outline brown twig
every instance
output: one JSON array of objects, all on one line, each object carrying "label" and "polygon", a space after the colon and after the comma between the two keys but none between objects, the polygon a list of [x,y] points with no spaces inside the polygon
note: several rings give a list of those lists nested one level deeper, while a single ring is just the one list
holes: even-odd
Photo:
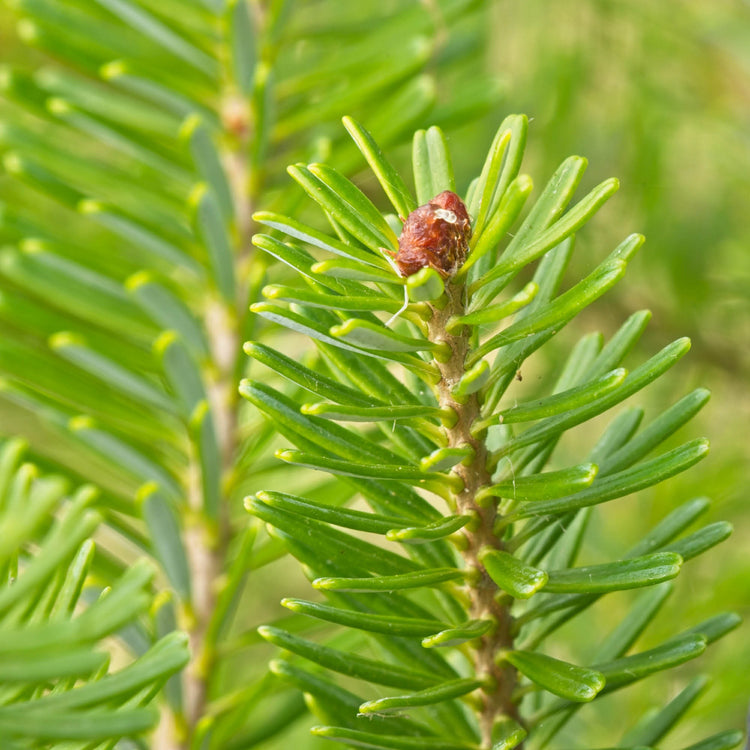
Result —
[{"label": "brown twig", "polygon": [[487,467],[487,450],[483,441],[471,435],[471,426],[479,414],[479,403],[475,393],[457,402],[451,391],[464,374],[466,357],[470,346],[468,327],[454,336],[446,332],[446,323],[451,317],[461,315],[465,312],[464,302],[465,286],[446,283],[446,290],[449,301],[442,309],[434,308],[428,331],[430,341],[447,343],[453,353],[447,362],[437,363],[442,377],[437,387],[440,406],[454,411],[458,418],[453,426],[444,428],[449,447],[470,445],[475,453],[470,464],[458,464],[454,471],[462,480],[465,488],[455,496],[456,507],[459,512],[473,515],[477,522],[470,525],[465,533],[466,546],[462,553],[468,567],[476,571],[476,575],[469,587],[472,618],[492,619],[496,624],[494,629],[480,639],[476,649],[474,660],[477,675],[489,683],[483,690],[483,705],[480,718],[483,745],[490,748],[493,725],[504,716],[520,721],[517,707],[512,698],[517,679],[515,669],[509,665],[497,665],[494,658],[498,652],[512,647],[510,608],[497,599],[498,587],[489,577],[479,561],[479,551],[487,545],[501,550],[502,544],[493,531],[496,518],[495,506],[479,507],[475,498],[479,489],[492,483]]}]

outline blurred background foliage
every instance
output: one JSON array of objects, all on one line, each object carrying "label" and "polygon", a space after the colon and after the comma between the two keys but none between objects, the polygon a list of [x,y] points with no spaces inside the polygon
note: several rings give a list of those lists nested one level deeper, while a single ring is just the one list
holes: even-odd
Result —
[{"label": "blurred background foliage", "polygon": [[[443,32],[452,43],[443,51],[461,56],[461,42],[474,46],[445,80],[437,79],[439,103],[431,115],[448,133],[461,188],[478,169],[494,130],[507,112],[526,112],[532,120],[525,169],[540,185],[566,155],[578,152],[591,162],[582,191],[613,174],[621,179],[621,192],[601,213],[579,244],[570,277],[577,276],[632,231],[644,232],[648,242],[623,283],[560,337],[560,348],[592,328],[611,333],[628,313],[646,306],[655,314],[635,360],[682,334],[693,338],[693,350],[668,382],[648,391],[653,404],[672,401],[699,384],[711,388],[714,398],[689,430],[712,438],[712,455],[698,469],[594,515],[600,534],[592,533],[582,562],[597,560],[596,544],[607,545],[607,556],[629,547],[641,531],[688,497],[705,494],[713,500],[710,520],[729,519],[736,529],[730,542],[693,564],[670,604],[668,618],[694,623],[725,607],[750,617],[750,510],[746,499],[750,476],[750,444],[746,438],[750,415],[750,3],[745,0],[663,0],[659,3],[592,0],[558,3],[547,0],[495,0]],[[691,738],[744,724],[750,690],[746,666],[750,663],[750,627],[746,624],[710,651],[698,664],[601,701],[601,714],[582,712],[570,728],[569,741],[583,725],[592,742],[609,740],[612,727],[626,726],[657,699],[676,694],[693,668],[714,673],[715,682],[668,744],[689,744]],[[353,152],[332,147],[343,133],[334,116],[319,126],[313,116],[299,139],[309,144],[311,131],[324,158],[351,171]],[[499,106],[487,101],[487,114],[479,122],[462,123],[461,101],[479,97],[475,78],[481,70],[495,77],[502,93]],[[18,43],[9,9],[0,4],[0,52],[3,62],[35,62],[36,52]],[[264,208],[277,181],[289,184],[283,169],[294,149],[294,137],[287,149],[277,148],[267,164],[269,183],[258,199]],[[342,13],[341,54],[367,39],[368,24]],[[276,581],[265,605],[254,604],[254,621],[271,612],[280,591],[294,595],[294,566],[285,562],[280,573],[290,578],[288,586]],[[290,13],[290,33],[314,33],[316,4],[299,3]],[[626,609],[630,597],[625,593],[609,597],[588,623],[602,626]],[[27,432],[16,412],[0,411],[0,433]],[[538,362],[538,372],[524,372],[524,387],[533,391],[553,362]],[[397,40],[383,40],[383,56],[406,55]],[[398,146],[390,154],[406,174],[408,147]],[[588,635],[572,626],[565,631],[571,642],[583,645]],[[646,648],[663,636],[657,623],[642,640]],[[362,174],[358,181],[380,202],[370,178]],[[475,25],[463,35],[461,24]]]},{"label": "blurred background foliage", "polygon": [[[510,0],[493,4],[493,38],[487,63],[507,81],[505,108],[527,112],[531,119],[528,169],[533,176],[546,175],[567,153],[580,153],[589,159],[588,185],[613,174],[621,178],[621,190],[593,224],[600,232],[583,235],[575,256],[584,268],[629,231],[644,232],[647,244],[625,280],[595,308],[596,320],[577,320],[577,325],[608,329],[628,311],[646,307],[654,314],[642,346],[652,348],[678,335],[690,335],[694,348],[669,385],[650,392],[653,403],[667,402],[700,383],[712,389],[713,399],[691,428],[711,437],[712,453],[700,469],[596,516],[604,531],[588,535],[624,550],[635,536],[638,527],[663,516],[678,500],[700,493],[712,497],[712,520],[728,518],[736,528],[728,545],[697,564],[678,586],[671,613],[677,620],[707,615],[711,606],[734,606],[748,619],[750,567],[750,511],[747,503],[750,451],[745,435],[750,419],[750,211],[750,3],[742,0],[638,2],[585,0],[573,3]],[[716,682],[692,712],[696,724],[684,723],[669,740],[689,740],[698,723],[715,730],[729,721],[742,724],[750,694],[746,665],[750,651],[747,622],[710,655]],[[677,685],[651,681],[628,696],[630,710],[641,710],[665,692],[675,694]],[[610,601],[598,611],[602,625],[625,602]],[[612,727],[625,720],[622,702],[610,700]],[[566,635],[583,640],[587,637],[570,627]]]},{"label": "blurred background foliage", "polygon": [[[621,191],[596,222],[600,236],[578,247],[577,260],[586,264],[630,230],[644,232],[647,244],[627,279],[595,309],[602,318],[586,323],[606,328],[630,310],[646,307],[654,312],[643,346],[652,347],[682,333],[691,337],[694,348],[678,375],[684,380],[650,394],[656,404],[701,383],[713,390],[712,403],[698,416],[698,429],[712,439],[712,455],[699,470],[598,516],[608,532],[589,535],[625,547],[639,525],[658,518],[680,498],[703,492],[713,498],[712,516],[731,519],[736,529],[732,541],[693,570],[682,606],[673,616],[689,618],[732,599],[748,619],[750,516],[747,503],[750,449],[744,437],[750,418],[750,352],[750,94],[750,3],[740,1],[633,3],[603,0],[568,3],[529,1],[494,3],[494,27],[501,42],[491,45],[490,66],[507,77],[507,105],[532,116],[531,175],[546,174],[568,153],[579,153],[589,158],[591,184],[611,174],[621,178]],[[716,683],[694,712],[695,718],[716,728],[730,717],[742,722],[750,691],[746,669],[750,643],[747,623],[712,655]],[[666,689],[653,681],[630,700],[646,704]],[[680,731],[687,740],[692,729],[687,722]],[[601,608],[602,621],[612,614]]]}]

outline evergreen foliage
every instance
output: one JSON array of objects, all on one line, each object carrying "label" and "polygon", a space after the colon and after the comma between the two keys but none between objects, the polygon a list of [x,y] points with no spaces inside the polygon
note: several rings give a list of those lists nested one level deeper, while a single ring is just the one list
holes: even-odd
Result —
[{"label": "evergreen foliage", "polygon": [[[706,441],[662,445],[705,404],[709,394],[698,388],[639,428],[644,412],[630,405],[613,418],[591,451],[568,447],[564,436],[631,397],[672,367],[689,348],[681,339],[635,367],[627,359],[649,315],[636,312],[607,343],[596,333],[580,339],[543,397],[517,397],[527,359],[618,280],[643,239],[630,236],[580,282],[563,283],[575,235],[618,187],[608,179],[569,208],[586,165],[581,157],[566,159],[529,211],[532,182],[520,170],[528,123],[521,115],[506,118],[466,199],[472,232],[469,256],[447,275],[432,267],[402,278],[393,259],[404,219],[441,192],[458,190],[443,131],[482,134],[481,117],[496,110],[501,88],[482,71],[490,5],[476,0],[361,0],[349,4],[322,0],[7,0],[34,66],[6,64],[0,71],[0,327],[0,411],[4,432],[27,438],[0,443],[0,747],[204,750],[326,745],[317,736],[367,748],[515,747],[528,735],[541,747],[589,700],[691,658],[738,623],[734,614],[719,615],[634,655],[630,649],[667,597],[682,564],[728,536],[724,522],[689,530],[708,505],[702,498],[679,507],[621,559],[576,563],[593,508],[674,475],[706,455]],[[557,630],[610,592],[647,586],[622,622],[588,654],[585,666],[571,665]],[[627,747],[656,745],[702,692],[705,680],[696,677],[676,699],[611,742]],[[292,552],[322,595],[283,600],[288,613],[274,620],[268,597],[278,597],[273,565]],[[385,216],[349,178],[359,174],[368,165],[394,210]],[[413,132],[414,194],[380,148],[402,153]],[[694,748],[734,748],[742,735],[725,731]],[[329,229],[283,172],[288,163],[295,179],[323,209]],[[300,332],[318,345],[300,355]],[[322,723],[309,738],[310,712]]]},{"label": "evergreen foliage", "polygon": [[[561,291],[576,234],[618,187],[609,179],[570,206],[587,162],[575,156],[563,161],[523,220],[517,220],[531,189],[531,178],[519,173],[526,137],[526,118],[512,115],[501,124],[481,172],[469,187],[466,204],[473,219],[468,254],[452,271],[424,253],[423,268],[404,279],[398,268],[418,205],[456,187],[445,139],[438,127],[416,132],[413,143],[415,198],[362,125],[347,117],[345,123],[394,207],[394,215],[383,218],[360,190],[331,169],[319,164],[290,166],[290,174],[324,210],[337,237],[326,237],[286,218],[262,212],[255,219],[286,236],[255,235],[254,244],[299,271],[306,290],[270,285],[252,311],[313,338],[321,357],[313,369],[269,355],[267,348],[251,344],[246,351],[292,384],[293,388],[269,385],[265,377],[244,381],[240,390],[296,448],[276,451],[282,461],[339,476],[365,499],[372,512],[354,511],[280,491],[261,491],[245,503],[250,512],[268,524],[302,564],[327,603],[290,598],[281,602],[294,613],[351,629],[347,644],[336,648],[272,626],[260,629],[264,639],[315,665],[359,680],[348,689],[295,659],[278,659],[271,668],[307,693],[308,703],[324,723],[312,730],[319,736],[367,748],[512,748],[527,740],[534,747],[545,747],[583,704],[701,655],[708,644],[736,627],[739,617],[724,613],[679,632],[652,649],[630,653],[635,641],[658,613],[684,563],[729,536],[730,526],[721,522],[684,533],[706,506],[705,500],[687,500],[619,560],[581,566],[576,561],[594,507],[666,480],[704,458],[708,442],[696,438],[668,450],[662,445],[709,400],[704,388],[685,395],[641,427],[642,411],[631,405],[609,420],[591,451],[574,450],[575,465],[562,466],[556,451],[566,433],[609,411],[669,371],[689,349],[689,341],[680,338],[629,371],[623,366],[649,320],[646,310],[632,315],[608,341],[589,333],[574,344],[545,396],[525,400],[516,389],[527,359],[620,279],[644,238],[626,237],[586,278]],[[603,594],[647,587],[625,618],[608,634],[593,633],[585,667],[558,659],[557,629],[573,618],[580,618]],[[612,746],[655,745],[703,689],[700,678]],[[441,208],[432,210],[439,219],[455,226],[461,216]],[[739,744],[742,734],[730,733],[705,742]],[[539,260],[529,281],[523,270]]]},{"label": "evergreen foliage", "polygon": [[[0,742],[4,748],[48,747],[51,740],[66,748],[112,748],[118,738],[142,732],[155,724],[159,713],[150,705],[169,677],[184,667],[189,657],[186,637],[175,630],[168,616],[168,592],[154,600],[149,585],[154,575],[154,567],[142,560],[120,575],[105,556],[97,553],[90,538],[103,518],[93,507],[97,501],[97,490],[89,485],[72,492],[63,477],[41,474],[35,465],[22,462],[26,447],[20,439],[0,444],[0,526],[3,530],[0,558],[3,582],[0,591],[0,688],[3,694],[0,709]],[[110,672],[110,655],[101,641],[117,633],[138,658],[123,667]],[[150,608],[147,624],[141,620]]]}]

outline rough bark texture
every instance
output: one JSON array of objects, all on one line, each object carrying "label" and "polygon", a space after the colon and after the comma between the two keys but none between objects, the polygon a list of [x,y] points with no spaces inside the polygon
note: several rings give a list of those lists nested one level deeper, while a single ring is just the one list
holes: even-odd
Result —
[{"label": "rough bark texture", "polygon": [[475,501],[478,490],[492,483],[487,467],[487,451],[484,442],[473,437],[471,433],[472,425],[479,415],[479,404],[476,394],[469,395],[463,402],[456,401],[451,391],[465,373],[464,365],[470,344],[468,327],[453,336],[446,332],[446,323],[450,318],[464,313],[465,286],[446,283],[446,292],[450,302],[442,309],[434,308],[428,334],[431,341],[448,343],[453,355],[445,362],[438,364],[442,378],[437,387],[441,407],[452,409],[458,418],[454,426],[444,428],[450,448],[469,444],[475,452],[470,464],[460,464],[453,470],[464,482],[464,489],[455,496],[457,512],[474,515],[477,523],[468,525],[466,533],[466,546],[462,553],[468,567],[477,573],[475,581],[469,588],[472,618],[493,619],[497,626],[480,640],[474,658],[477,676],[488,680],[488,687],[483,689],[483,704],[480,716],[483,746],[490,748],[492,728],[502,715],[520,721],[517,708],[511,699],[517,680],[515,668],[505,664],[498,666],[495,662],[496,653],[512,647],[511,618],[509,608],[498,600],[499,589],[486,573],[478,558],[479,551],[486,546],[502,549],[502,544],[493,531],[497,515],[494,503],[482,508]]}]

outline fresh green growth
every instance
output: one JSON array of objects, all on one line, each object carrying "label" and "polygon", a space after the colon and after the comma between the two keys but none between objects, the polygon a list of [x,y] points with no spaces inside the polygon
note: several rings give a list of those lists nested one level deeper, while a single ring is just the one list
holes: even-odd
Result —
[{"label": "fresh green growth", "polygon": [[[154,567],[144,561],[138,562],[108,586],[101,583],[112,579],[108,561],[97,552],[90,538],[103,519],[94,508],[98,491],[87,485],[72,493],[63,477],[42,474],[34,464],[22,462],[26,446],[19,440],[0,442],[0,526],[4,531],[0,546],[0,745],[4,748],[49,747],[51,742],[67,748],[112,747],[112,740],[141,733],[156,726],[160,714],[151,704],[168,679],[184,667],[189,657],[186,636],[173,631],[170,596],[161,596],[152,606]],[[110,659],[119,655],[102,641],[117,633],[123,634],[136,657],[126,665],[111,670]]]},{"label": "fresh green growth", "polygon": [[[296,187],[284,179],[283,165],[300,160],[325,159],[335,147],[338,169],[349,176],[360,167],[359,153],[337,121],[347,111],[366,119],[385,145],[407,145],[413,130],[433,121],[471,123],[498,103],[499,86],[479,70],[489,11],[475,0],[318,2],[269,0],[0,0],[10,11],[33,68],[3,54],[0,91],[0,431],[27,436],[34,460],[101,490],[91,503],[101,517],[97,558],[109,563],[97,580],[113,590],[139,557],[148,556],[157,569],[148,607],[160,602],[164,627],[189,633],[191,663],[161,696],[159,733],[150,739],[133,725],[128,741],[164,748],[237,750],[282,734],[307,712],[299,693],[267,670],[266,647],[255,632],[269,599],[266,568],[285,552],[248,523],[241,504],[249,483],[268,466],[273,427],[241,402],[237,389],[247,363],[241,343],[274,332],[248,310],[267,280],[268,258],[251,245],[253,209],[260,205],[281,215],[297,203]],[[127,629],[112,636],[133,656],[144,643]],[[277,277],[279,298],[298,293]],[[19,543],[12,525],[0,531],[7,543]],[[372,271],[390,272],[381,258]],[[282,259],[295,263],[293,250]]]},{"label": "fresh green growth", "polygon": [[[564,281],[576,234],[618,187],[609,179],[574,201],[587,161],[577,156],[564,161],[521,220],[532,180],[520,172],[527,119],[512,115],[501,124],[480,175],[471,183],[465,201],[473,222],[468,258],[453,275],[426,267],[406,280],[393,263],[401,223],[388,222],[357,187],[327,166],[297,164],[288,171],[324,212],[336,235],[328,237],[286,217],[259,212],[254,218],[270,232],[254,236],[254,245],[296,268],[305,284],[296,287],[268,286],[253,312],[314,340],[319,357],[311,368],[252,343],[246,351],[280,378],[272,382],[267,371],[243,382],[240,390],[296,448],[276,452],[281,461],[331,475],[370,505],[367,512],[285,492],[258,492],[245,503],[296,556],[326,600],[284,599],[285,608],[326,630],[322,640],[277,627],[260,629],[260,636],[291,654],[272,663],[272,671],[302,690],[321,723],[312,733],[360,748],[509,749],[526,742],[543,748],[585,703],[694,658],[739,622],[729,613],[680,631],[652,649],[633,652],[635,642],[659,611],[684,563],[725,538],[731,529],[722,523],[683,533],[706,508],[705,501],[687,501],[616,560],[576,564],[589,519],[602,504],[655,485],[695,465],[709,451],[705,439],[663,446],[705,403],[709,394],[700,388],[665,409],[639,430],[641,413],[631,406],[610,418],[591,451],[580,450],[585,441],[563,442],[566,435],[635,395],[673,367],[690,350],[687,339],[674,341],[642,363],[627,358],[649,320],[647,311],[635,313],[606,341],[599,333],[583,336],[547,383],[545,394],[530,396],[522,378],[529,358],[620,279],[644,238],[629,236],[579,282]],[[414,197],[363,126],[346,117],[345,124],[400,218],[455,184],[445,138],[435,126],[414,136]],[[699,695],[698,682],[621,737],[612,736],[611,746],[656,745]],[[611,633],[597,634],[585,617],[588,608],[609,592],[645,588]],[[573,618],[591,633],[589,651],[569,662],[558,629]],[[710,746],[735,747],[740,733],[705,740]]]},{"label": "fresh green growth", "polygon": [[[496,3],[468,0],[7,0],[0,3],[3,62],[0,75],[0,431],[28,437],[32,461],[72,480],[98,486],[80,502],[103,519],[97,528],[75,498],[60,501],[56,557],[41,551],[50,520],[31,538],[15,513],[1,515],[2,545],[20,551],[19,574],[3,596],[32,619],[41,617],[42,572],[57,558],[61,577],[70,566],[69,550],[93,532],[98,544],[87,579],[108,595],[77,606],[71,624],[91,610],[103,616],[115,683],[99,667],[70,691],[52,673],[61,663],[44,654],[45,682],[3,684],[3,728],[26,728],[0,737],[0,748],[28,747],[235,750],[259,746],[319,748],[323,736],[362,746],[373,731],[400,748],[450,743],[438,714],[440,740],[429,742],[401,719],[416,692],[430,718],[447,702],[463,707],[488,688],[461,661],[479,639],[493,637],[488,617],[467,617],[461,591],[478,585],[460,556],[433,552],[476,531],[470,512],[434,513],[405,489],[392,509],[390,489],[419,480],[450,499],[460,491],[452,477],[477,460],[473,444],[443,445],[445,431],[457,427],[456,413],[426,395],[448,350],[410,326],[443,302],[447,281],[431,267],[400,279],[379,248],[394,249],[399,220],[441,189],[461,185],[504,87],[514,92],[503,106],[523,101],[555,121],[554,137],[538,139],[534,154],[551,153],[572,135],[614,154],[598,118],[571,123],[566,108],[588,106],[586,97],[570,97],[585,70],[603,69],[586,22],[575,56],[558,23],[538,24],[534,14],[554,12],[545,3],[517,3],[512,29]],[[542,557],[561,529],[539,530],[540,519],[518,516],[502,550],[487,544],[476,556],[495,585],[514,596],[518,647],[504,655],[506,666],[566,695],[577,678],[583,698],[606,677],[605,691],[693,651],[737,624],[733,615],[716,616],[660,650],[653,629],[645,655],[619,658],[669,592],[668,582],[639,593],[632,613],[594,655],[569,651],[546,635],[614,587],[652,583],[728,535],[726,523],[684,534],[706,504],[697,499],[623,556],[629,565],[613,570],[605,558],[568,563],[563,542],[552,560]],[[481,510],[512,498],[560,519],[550,503],[594,487],[602,499],[617,488],[605,485],[704,404],[709,394],[697,389],[636,435],[640,411],[626,410],[591,456],[556,454],[548,472],[524,468],[518,457],[571,425],[560,422],[572,409],[645,384],[617,366],[545,397],[512,382],[503,396],[496,366],[476,348],[451,396],[461,406],[481,397],[486,408],[471,434],[521,470],[494,476],[474,497]],[[474,247],[463,270],[476,304],[445,322],[446,333],[459,338],[476,327],[520,358],[535,329],[559,325],[619,273],[616,262],[598,271],[554,308],[543,283],[509,284],[489,273],[500,238],[512,231],[519,243],[494,274],[516,273],[530,248],[555,236],[517,232],[532,182],[517,174],[525,138],[525,120],[510,118],[467,201],[474,221]],[[745,176],[732,159],[734,190],[718,190],[714,180],[682,180],[680,190],[658,190],[668,166],[685,159],[664,158],[661,122],[686,121],[667,108],[648,112],[631,90],[659,91],[659,75],[674,92],[673,67],[641,63],[657,25],[647,13],[638,43],[628,53],[650,77],[597,112],[624,126],[637,157],[624,173],[649,186],[641,206],[660,251],[650,255],[660,268],[680,264],[678,291],[692,302],[697,286],[743,250],[730,204]],[[432,652],[448,652],[453,673],[434,679],[440,663],[392,634],[391,609],[371,614],[383,629],[379,649],[398,651],[384,659],[356,628],[337,629],[298,599],[286,600],[291,611],[257,632],[277,594],[275,563],[294,542],[267,535],[241,511],[242,497],[271,484],[286,491],[257,496],[295,525],[293,539],[309,540],[312,515],[325,524],[346,520],[357,537],[384,536],[370,551],[324,525],[332,544],[361,567],[315,572],[314,589],[367,606],[386,587],[414,604],[403,606]],[[307,389],[301,411],[311,425],[363,422],[367,438],[408,464],[391,467],[388,454],[327,456],[327,468],[346,473],[354,459],[378,474],[364,479],[288,468],[268,455],[277,423],[290,435],[297,420],[268,420],[237,398],[237,385],[249,364],[252,377],[265,382],[268,366],[292,382],[282,387],[293,403]],[[161,693],[158,731],[152,711],[141,723],[112,716],[132,679],[164,680],[165,661],[140,661],[153,639],[181,628],[190,636],[191,662]],[[279,352],[280,312],[289,304],[283,323],[334,340],[356,382],[339,379],[336,364]],[[353,176],[363,167],[359,145],[395,209],[384,220],[354,193],[357,216],[339,200],[343,183],[331,169],[306,165],[330,160],[340,175]],[[700,679],[618,740],[621,746],[656,744],[703,690]],[[397,158],[413,131],[433,123],[450,130],[456,175],[439,130],[423,131],[415,144],[416,194],[381,154],[384,146]],[[335,231],[323,232],[312,202],[298,214],[301,193],[282,168],[297,162],[300,181],[331,183],[324,196]],[[562,710],[528,683],[522,709],[548,718],[538,743],[573,715],[579,703]],[[93,694],[100,701],[69,709],[78,733],[98,722],[100,738],[54,739],[67,726],[59,696]],[[275,647],[343,671],[334,688],[295,658],[266,662]],[[374,381],[362,351],[373,346],[395,376],[416,368],[405,384]],[[361,487],[386,485],[378,514],[345,508]],[[708,357],[725,356],[703,303],[693,309]],[[736,41],[735,23],[701,37],[729,62]],[[322,432],[284,456],[319,468]],[[632,12],[589,1],[600,26],[617,35],[616,17]],[[3,24],[12,12],[31,67],[18,63]],[[124,581],[141,582],[115,622],[106,615]],[[512,58],[540,78],[527,85],[496,52],[535,49]],[[715,139],[734,146],[720,113],[731,97],[709,111]],[[563,199],[583,167],[573,158],[556,178]],[[560,217],[575,227],[614,186],[606,182],[583,210]],[[506,722],[497,727],[498,747],[513,747],[525,730]],[[694,745],[694,750],[730,748],[741,740],[731,731]],[[329,725],[302,739],[309,718],[301,690]],[[98,641],[89,630],[65,655],[86,660]],[[343,705],[347,718],[362,709],[368,720],[350,731],[332,715]],[[257,207],[270,236],[252,247],[252,213]],[[716,155],[681,137],[690,165]],[[684,23],[668,42],[679,60],[688,48]],[[522,16],[545,36],[543,45],[523,42]],[[631,71],[611,54],[600,81]],[[268,281],[266,319],[248,314]],[[573,359],[585,369],[598,340],[592,336]],[[506,85],[486,74],[489,45]],[[345,111],[368,124],[378,142],[352,121],[337,125]],[[620,337],[636,336],[646,317],[635,316]],[[180,637],[172,635],[170,658],[185,659]],[[382,336],[380,321],[395,315],[393,335]],[[618,251],[626,257],[641,240],[634,235]],[[619,715],[629,697],[620,695],[608,702]],[[689,118],[693,132],[705,132],[706,119]],[[522,317],[538,296],[540,317]],[[498,328],[520,311],[522,326]],[[575,589],[590,574],[597,590]],[[154,581],[138,558],[155,562]],[[567,671],[558,657],[585,667]],[[321,284],[295,283],[295,272]],[[140,671],[118,671],[133,659]],[[364,678],[386,688],[360,687]]]}]

